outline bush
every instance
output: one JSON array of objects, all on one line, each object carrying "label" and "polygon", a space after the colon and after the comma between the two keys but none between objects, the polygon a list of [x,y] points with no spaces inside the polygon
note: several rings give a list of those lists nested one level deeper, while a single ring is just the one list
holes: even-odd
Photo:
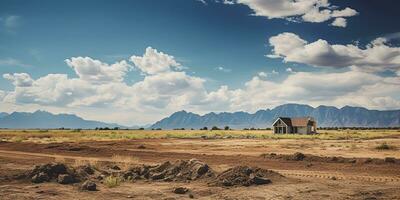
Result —
[{"label": "bush", "polygon": [[375,149],[380,150],[389,150],[394,148],[386,143],[383,143],[375,147]]},{"label": "bush", "polygon": [[225,130],[230,130],[229,126],[225,126],[224,129]]},{"label": "bush", "polygon": [[210,129],[213,130],[221,130],[216,126],[214,126]]},{"label": "bush", "polygon": [[113,176],[109,176],[105,178],[104,183],[107,187],[111,188],[119,186],[121,182],[121,178]]}]

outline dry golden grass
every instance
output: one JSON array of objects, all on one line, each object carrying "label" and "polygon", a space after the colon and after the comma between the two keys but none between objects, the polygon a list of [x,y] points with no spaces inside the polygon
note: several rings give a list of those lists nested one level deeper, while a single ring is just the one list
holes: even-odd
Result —
[{"label": "dry golden grass", "polygon": [[99,161],[94,159],[75,159],[72,165],[73,167],[77,167],[87,165],[89,165],[96,168],[100,168],[101,165]]},{"label": "dry golden grass", "polygon": [[116,164],[123,170],[128,170],[133,164],[137,164],[139,163],[139,159],[132,156],[118,155],[114,154],[111,158],[112,162]]},{"label": "dry golden grass", "polygon": [[358,139],[372,139],[400,135],[400,131],[398,130],[343,130],[323,130],[319,131],[319,134],[313,135],[283,134],[273,134],[271,130],[83,130],[79,131],[69,130],[5,130],[0,130],[0,140],[14,142],[23,142],[27,141],[39,143],[52,143],[65,142],[88,141],[119,140],[141,139],[156,138],[193,138],[216,139],[245,138],[276,139],[320,139],[335,140]]},{"label": "dry golden grass", "polygon": [[121,184],[122,180],[120,177],[113,176],[109,176],[104,179],[104,183],[107,187],[111,188],[119,186]]}]

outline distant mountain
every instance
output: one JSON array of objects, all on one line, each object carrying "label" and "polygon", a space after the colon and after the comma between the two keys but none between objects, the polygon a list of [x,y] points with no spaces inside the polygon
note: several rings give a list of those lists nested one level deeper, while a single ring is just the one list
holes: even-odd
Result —
[{"label": "distant mountain", "polygon": [[2,118],[10,114],[4,112],[0,112],[0,118]]},{"label": "distant mountain", "polygon": [[89,129],[99,127],[108,127],[112,128],[117,127],[123,127],[117,124],[107,123],[96,121],[85,120],[75,115],[69,114],[53,114],[48,112],[42,111],[37,111],[32,113],[24,112],[14,112],[10,114],[0,114],[0,128],[12,128],[16,129],[39,128],[49,128],[47,129],[56,128],[62,128],[60,127],[69,128],[76,128]]},{"label": "distant mountain", "polygon": [[177,128],[193,128],[197,129],[203,127],[208,127],[217,126],[221,128],[225,126],[238,129],[239,128],[263,128],[270,127],[274,120],[279,116],[288,117],[311,116],[317,120],[318,127],[396,127],[400,126],[400,110],[382,111],[374,110],[370,110],[360,107],[354,107],[346,106],[339,109],[332,106],[321,106],[314,108],[308,105],[294,104],[285,104],[272,109],[260,110],[252,114],[244,112],[239,112],[229,113],[225,112],[216,114],[212,112],[202,116],[190,112],[182,111],[177,112],[168,117],[161,120],[152,125],[150,128],[172,129]]}]

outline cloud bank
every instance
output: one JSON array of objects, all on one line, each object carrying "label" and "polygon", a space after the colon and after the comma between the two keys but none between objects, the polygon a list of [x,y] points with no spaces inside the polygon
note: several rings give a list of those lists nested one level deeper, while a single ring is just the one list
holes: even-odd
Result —
[{"label": "cloud bank", "polygon": [[[29,74],[23,73],[6,74],[2,76],[14,85],[13,91],[0,91],[0,99],[3,105],[11,105],[15,108],[23,108],[27,105],[32,107],[36,106],[42,109],[50,108],[65,111],[74,110],[82,116],[88,116],[93,119],[110,121],[110,117],[121,124],[150,123],[176,111],[184,109],[202,113],[212,111],[235,111],[242,110],[250,112],[292,102],[316,105],[322,104],[340,106],[348,105],[363,106],[370,108],[389,109],[400,107],[400,76],[385,77],[372,73],[367,70],[357,70],[350,68],[343,72],[296,72],[291,68],[286,68],[286,77],[281,81],[273,81],[268,78],[272,75],[281,76],[275,71],[257,73],[240,88],[231,89],[225,84],[214,90],[207,90],[207,79],[187,74],[180,64],[171,56],[148,46],[143,55],[133,55],[129,61],[123,60],[110,64],[88,57],[73,57],[65,60],[78,77],[72,78],[65,74],[50,74],[34,79]],[[319,66],[331,66],[337,68],[353,66],[363,69],[372,63],[376,64],[375,69],[385,66],[388,70],[397,69],[386,64],[395,63],[398,58],[394,57],[378,56],[370,59],[365,51],[384,51],[379,48],[397,52],[380,41],[375,41],[366,49],[360,49],[349,45],[339,46],[330,45],[325,42],[308,43],[294,34],[284,33],[269,39],[274,48],[272,56],[281,58],[287,62],[299,62]],[[144,75],[143,80],[137,81],[131,84],[127,84],[126,77],[129,70],[134,68]],[[91,109],[96,109],[96,114],[89,114],[84,112]],[[328,55],[336,59],[323,61]],[[366,53],[367,57],[359,57]],[[317,46],[320,51],[314,51]],[[287,43],[280,43],[283,39]],[[296,48],[287,48],[292,45]],[[97,113],[106,113],[100,116]]]},{"label": "cloud bank", "polygon": [[346,18],[354,16],[358,14],[357,10],[347,7],[341,10],[336,7],[338,6],[331,5],[328,0],[224,0],[223,3],[231,5],[236,4],[240,4],[248,6],[253,12],[253,15],[266,17],[270,19],[278,18],[285,19],[292,21],[302,21],[307,22],[318,23],[325,22],[333,19],[331,26],[343,27],[347,27],[347,20]]},{"label": "cloud bank", "polygon": [[349,44],[344,45],[340,44],[329,44],[328,41],[321,39],[310,43],[304,40],[294,33],[288,33],[286,32],[269,38],[269,43],[272,48],[272,54],[266,56],[273,58],[282,58],[284,62],[292,62],[301,63],[313,66],[320,67],[345,68],[349,67],[357,70],[375,72],[383,71],[387,70],[395,72],[400,72],[400,48],[390,46],[385,38],[378,38],[370,42],[365,48],[361,48],[357,45]]}]

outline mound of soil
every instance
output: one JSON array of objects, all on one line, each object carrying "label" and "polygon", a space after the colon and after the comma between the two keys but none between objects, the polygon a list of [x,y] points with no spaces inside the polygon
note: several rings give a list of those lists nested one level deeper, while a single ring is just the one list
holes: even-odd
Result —
[{"label": "mound of soil", "polygon": [[209,185],[216,186],[246,186],[257,185],[268,184],[272,183],[271,179],[273,178],[284,177],[276,172],[259,168],[253,168],[246,166],[238,166],[229,169],[223,172],[216,177],[216,179],[210,182]]},{"label": "mound of soil", "polygon": [[205,163],[196,159],[189,160],[177,160],[176,162],[172,163],[168,161],[158,165],[153,166],[145,165],[138,167],[134,167],[123,173],[123,177],[128,180],[139,179],[161,180],[164,181],[176,181],[195,180],[208,177],[215,177],[214,173],[209,166]]},{"label": "mound of soil", "polygon": [[74,171],[66,166],[66,165],[59,163],[48,163],[50,164],[38,165],[34,166],[34,168],[26,173],[26,177],[31,179],[31,182],[36,183],[48,182],[52,181],[59,182],[63,184],[67,184],[76,182]]},{"label": "mound of soil", "polygon": [[101,174],[89,165],[80,166],[75,168],[69,167],[64,164],[60,163],[49,163],[47,164],[39,165],[35,165],[32,170],[28,170],[28,171],[16,176],[15,179],[25,179],[29,180],[33,183],[53,182],[57,182],[61,184],[71,184],[76,183],[90,179],[94,178],[96,174]]}]

